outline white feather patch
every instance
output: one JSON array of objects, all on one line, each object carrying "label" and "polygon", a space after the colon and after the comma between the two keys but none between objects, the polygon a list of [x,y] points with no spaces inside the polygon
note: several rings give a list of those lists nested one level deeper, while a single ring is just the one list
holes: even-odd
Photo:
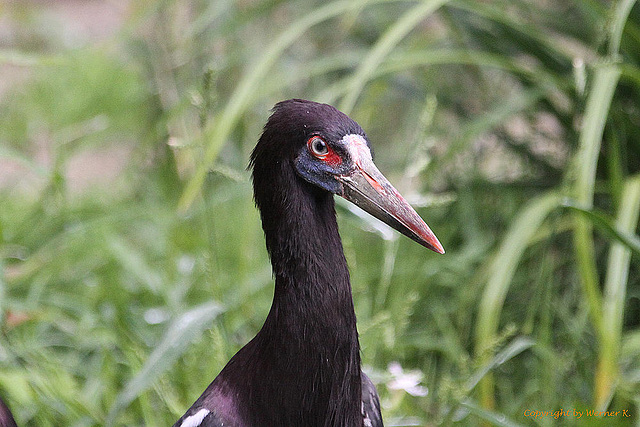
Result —
[{"label": "white feather patch", "polygon": [[372,161],[371,151],[367,145],[366,141],[363,136],[355,134],[348,134],[343,137],[343,143],[349,152],[352,159],[356,164],[360,164],[363,160],[368,161]]},{"label": "white feather patch", "polygon": [[196,427],[200,425],[205,417],[211,412],[207,409],[203,408],[196,413],[184,419],[180,426],[181,427]]}]

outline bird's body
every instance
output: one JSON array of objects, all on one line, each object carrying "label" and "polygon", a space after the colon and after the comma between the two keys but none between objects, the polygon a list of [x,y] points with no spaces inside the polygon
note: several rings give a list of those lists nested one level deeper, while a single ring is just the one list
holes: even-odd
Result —
[{"label": "bird's body", "polygon": [[12,414],[10,410],[1,398],[0,400],[0,427],[17,427],[16,423]]},{"label": "bird's body", "polygon": [[[377,393],[371,381],[361,372],[359,345],[348,270],[339,235],[334,206],[333,193],[339,194],[361,205],[362,200],[350,193],[349,187],[360,188],[351,182],[355,171],[371,159],[365,134],[356,123],[332,107],[303,100],[291,100],[277,104],[252,155],[254,197],[260,212],[275,279],[275,289],[273,303],[264,325],[257,335],[235,355],[175,427],[218,426],[246,427],[261,426],[314,427],[380,427],[382,423]],[[377,192],[392,193],[374,173],[364,172],[364,180]],[[428,241],[421,237],[410,236],[442,251],[434,236]],[[372,212],[379,217],[385,217],[386,213]],[[394,189],[391,197],[400,197]],[[400,230],[409,235],[412,231]]]}]

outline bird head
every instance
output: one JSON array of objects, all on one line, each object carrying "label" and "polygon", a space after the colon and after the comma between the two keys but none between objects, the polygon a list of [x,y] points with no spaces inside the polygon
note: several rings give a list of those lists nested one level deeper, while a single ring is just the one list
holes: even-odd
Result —
[{"label": "bird head", "polygon": [[[373,163],[371,146],[365,133],[360,126],[346,115],[329,105],[304,100],[294,99],[277,103],[265,127],[262,137],[252,156],[254,166],[258,157],[266,157],[267,150],[273,161],[290,160],[298,176],[311,184],[331,193],[341,196],[420,244],[438,253],[444,253],[444,249],[434,234],[418,214],[390,183]],[[265,141],[271,142],[267,148]]]}]

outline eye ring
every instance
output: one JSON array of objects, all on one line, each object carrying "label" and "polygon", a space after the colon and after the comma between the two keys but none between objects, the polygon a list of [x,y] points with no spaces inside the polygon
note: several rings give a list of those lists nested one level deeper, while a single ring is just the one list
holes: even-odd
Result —
[{"label": "eye ring", "polygon": [[326,158],[329,153],[329,148],[327,144],[323,138],[317,135],[313,135],[315,136],[310,137],[307,142],[307,146],[310,152],[316,157],[320,159]]}]

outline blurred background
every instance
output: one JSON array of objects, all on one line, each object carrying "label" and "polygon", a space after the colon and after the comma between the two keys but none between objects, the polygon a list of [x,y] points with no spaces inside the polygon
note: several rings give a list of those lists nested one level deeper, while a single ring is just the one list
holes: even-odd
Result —
[{"label": "blurred background", "polygon": [[[352,277],[364,367],[380,391],[386,426],[640,426],[640,102],[640,7],[630,0],[492,0],[356,1],[206,0],[3,0],[0,4],[0,391],[21,426],[169,426],[189,407],[229,359],[263,325],[273,294],[271,272],[245,166],[275,101],[296,97],[331,103],[361,123],[373,144],[377,165],[425,218],[448,252],[439,257],[338,200],[339,225]],[[612,417],[578,416],[573,411],[622,411]],[[533,411],[557,412],[536,418]]]}]

